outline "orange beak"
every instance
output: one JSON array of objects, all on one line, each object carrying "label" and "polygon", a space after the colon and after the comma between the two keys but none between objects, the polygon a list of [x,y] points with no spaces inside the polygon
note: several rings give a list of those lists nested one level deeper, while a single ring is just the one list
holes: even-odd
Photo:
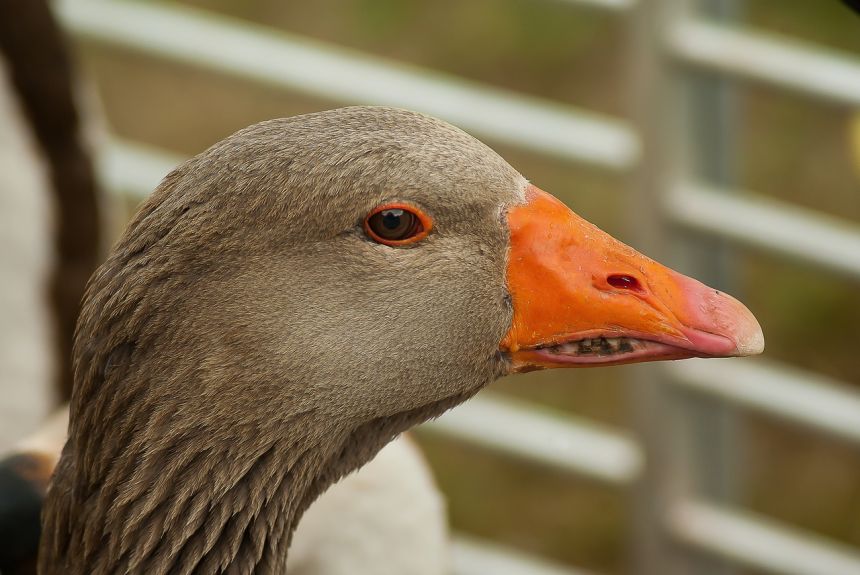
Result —
[{"label": "orange beak", "polygon": [[507,280],[514,310],[511,328],[502,341],[499,349],[509,354],[515,372],[543,368],[612,365],[647,361],[701,357],[745,356],[761,353],[764,347],[763,334],[757,321],[745,306],[733,298],[665,267],[630,248],[578,216],[557,199],[533,186],[528,186],[525,203],[509,210],[510,244]]}]

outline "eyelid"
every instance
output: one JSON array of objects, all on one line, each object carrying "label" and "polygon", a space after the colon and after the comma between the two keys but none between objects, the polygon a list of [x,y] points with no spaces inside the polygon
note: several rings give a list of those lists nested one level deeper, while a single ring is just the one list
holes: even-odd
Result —
[{"label": "eyelid", "polygon": [[[375,241],[384,245],[394,247],[403,246],[415,243],[422,240],[429,234],[433,227],[433,219],[422,210],[416,206],[405,202],[389,202],[376,207],[368,213],[364,220],[363,225],[366,234]],[[372,231],[369,225],[369,220],[375,215],[383,211],[392,209],[400,209],[408,212],[416,216],[422,228],[418,233],[402,240],[389,240],[382,238]]]}]

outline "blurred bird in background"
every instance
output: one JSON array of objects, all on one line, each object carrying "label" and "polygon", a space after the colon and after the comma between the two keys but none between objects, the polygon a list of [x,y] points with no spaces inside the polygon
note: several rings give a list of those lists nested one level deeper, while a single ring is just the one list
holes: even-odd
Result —
[{"label": "blurred bird in background", "polygon": [[0,463],[0,572],[7,574],[33,572],[42,498],[65,438],[65,419],[51,424],[40,434],[35,429],[44,424],[49,412],[71,396],[71,341],[86,281],[98,263],[101,233],[98,191],[89,144],[79,110],[81,91],[64,41],[46,1],[9,1],[0,4],[0,207],[0,357],[0,448],[5,453],[28,434],[34,434]]},{"label": "blurred bird in background", "polygon": [[14,435],[33,431],[55,401],[67,401],[71,393],[71,340],[85,283],[98,263],[101,233],[99,195],[92,159],[92,147],[79,111],[86,91],[77,81],[66,45],[47,3],[12,0],[0,4],[0,43],[3,116],[0,199],[3,203],[2,218],[3,311],[0,357],[4,401],[0,407],[0,445],[7,448]]}]

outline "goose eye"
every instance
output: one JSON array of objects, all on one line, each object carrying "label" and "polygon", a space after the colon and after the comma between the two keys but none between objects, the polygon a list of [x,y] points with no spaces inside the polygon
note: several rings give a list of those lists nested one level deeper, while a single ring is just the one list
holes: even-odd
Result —
[{"label": "goose eye", "polygon": [[426,236],[431,227],[431,220],[421,211],[413,207],[404,205],[391,204],[378,207],[369,214],[365,220],[365,231],[371,239],[380,243],[391,246],[405,245],[416,242]]}]

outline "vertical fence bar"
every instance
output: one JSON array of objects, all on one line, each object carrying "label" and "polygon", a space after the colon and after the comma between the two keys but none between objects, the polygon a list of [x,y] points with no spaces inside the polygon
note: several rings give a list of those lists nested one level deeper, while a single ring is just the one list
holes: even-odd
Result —
[{"label": "vertical fence bar", "polygon": [[[668,52],[668,38],[673,25],[698,8],[710,12],[712,17],[725,17],[733,12],[718,0],[656,0],[639,4],[633,19],[632,58],[637,105],[636,118],[643,145],[642,162],[632,179],[634,215],[640,243],[645,250],[710,283],[724,287],[728,260],[722,247],[710,241],[697,244],[666,229],[671,225],[663,208],[669,191],[695,171],[708,179],[726,183],[733,171],[730,152],[733,98],[725,81],[701,75],[691,75],[677,64]],[[643,439],[647,463],[643,477],[634,493],[635,518],[631,572],[664,575],[691,573],[706,575],[729,575],[733,570],[717,559],[689,551],[674,541],[666,528],[666,518],[674,504],[682,498],[693,494],[721,501],[732,499],[736,419],[731,407],[715,405],[665,384],[668,377],[662,366],[641,366],[635,370],[632,396],[636,424]]]},{"label": "vertical fence bar", "polygon": [[[692,70],[675,65],[674,69],[686,103],[684,127],[678,134],[680,143],[688,152],[683,158],[687,163],[682,169],[685,175],[694,175],[696,179],[715,183],[726,189],[736,189],[736,161],[734,150],[737,97],[734,82],[724,76],[703,70]],[[688,466],[689,488],[692,495],[723,503],[734,503],[738,489],[739,450],[743,444],[741,427],[742,417],[735,406],[727,403],[717,403],[673,387],[680,419],[676,432],[689,438],[685,445],[684,464]],[[683,271],[719,289],[734,292],[733,256],[727,241],[716,237],[692,236],[672,229],[671,236],[672,253],[666,255]],[[727,22],[737,20],[742,0],[692,0],[689,9],[697,12],[695,17]],[[716,557],[690,557],[689,562],[695,573],[703,575],[730,575],[737,572],[734,567]]]},{"label": "vertical fence bar", "polygon": [[[670,145],[679,139],[669,135],[679,129],[673,109],[678,99],[661,41],[662,29],[667,19],[666,12],[678,9],[674,1],[653,0],[637,4],[630,19],[631,37],[630,61],[634,107],[632,111],[640,136],[641,148],[640,163],[631,176],[631,224],[637,235],[637,247],[656,257],[664,250],[664,237],[661,233],[659,202],[661,189],[666,189],[674,178],[670,176],[676,167]],[[649,365],[632,367],[630,395],[634,421],[641,439],[645,462],[641,476],[632,493],[633,524],[630,530],[632,536],[629,573],[674,575],[681,572],[667,531],[663,525],[662,518],[674,498],[672,492],[678,488],[673,472],[671,447],[666,418],[673,416],[666,403],[666,388],[661,385],[660,371]]]}]

